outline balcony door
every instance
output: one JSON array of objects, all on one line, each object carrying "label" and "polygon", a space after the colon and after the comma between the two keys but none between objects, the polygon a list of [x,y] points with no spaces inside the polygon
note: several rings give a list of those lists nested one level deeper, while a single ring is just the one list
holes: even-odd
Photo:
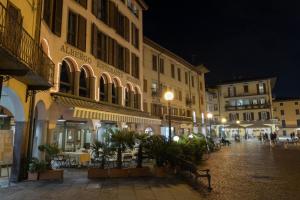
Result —
[{"label": "balcony door", "polygon": [[14,5],[8,1],[7,5],[6,20],[5,38],[6,46],[12,53],[18,57],[20,57],[20,49],[22,34],[22,18],[20,9],[19,9]]}]

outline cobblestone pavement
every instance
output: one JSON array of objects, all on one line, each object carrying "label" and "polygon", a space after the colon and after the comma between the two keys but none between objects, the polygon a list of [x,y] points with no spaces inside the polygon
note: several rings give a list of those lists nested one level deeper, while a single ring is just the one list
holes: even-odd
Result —
[{"label": "cobblestone pavement", "polygon": [[[83,170],[67,170],[64,183],[30,182],[23,182],[9,188],[4,189],[0,189],[0,200],[33,200],[37,199],[52,200],[66,200],[70,199],[75,200],[95,199],[104,200],[154,200],[158,199],[165,200],[192,200],[197,199],[220,200],[280,200],[284,199],[293,200],[300,200],[300,147],[290,147],[286,149],[282,147],[272,147],[260,143],[256,141],[247,141],[249,142],[234,144],[230,147],[225,147],[220,151],[212,154],[209,159],[201,168],[211,168],[213,191],[209,193],[204,186],[195,190],[184,182],[180,180],[172,178],[162,179],[130,179],[90,180],[86,179],[86,172]],[[202,182],[206,187],[206,179]]]}]

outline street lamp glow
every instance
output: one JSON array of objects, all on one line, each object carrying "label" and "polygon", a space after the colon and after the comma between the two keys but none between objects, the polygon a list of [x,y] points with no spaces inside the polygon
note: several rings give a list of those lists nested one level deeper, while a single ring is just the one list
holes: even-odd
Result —
[{"label": "street lamp glow", "polygon": [[212,119],[213,118],[213,114],[211,113],[207,113],[207,117],[208,119]]},{"label": "street lamp glow", "polygon": [[190,134],[188,137],[191,139],[195,138],[194,137],[193,134]]},{"label": "street lamp glow", "polygon": [[224,125],[227,121],[227,119],[226,118],[222,118],[221,121]]},{"label": "street lamp glow", "polygon": [[165,91],[164,98],[166,101],[172,101],[174,98],[174,93],[170,91],[167,91],[166,93]]},{"label": "street lamp glow", "polygon": [[179,140],[179,136],[174,136],[173,139],[173,141],[178,142]]},{"label": "street lamp glow", "polygon": [[240,121],[238,120],[237,119],[236,124],[240,124]]}]

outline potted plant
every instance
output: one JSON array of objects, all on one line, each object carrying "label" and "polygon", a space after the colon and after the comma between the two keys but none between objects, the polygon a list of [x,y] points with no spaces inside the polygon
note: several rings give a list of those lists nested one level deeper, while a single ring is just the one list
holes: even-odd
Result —
[{"label": "potted plant", "polygon": [[124,130],[120,130],[112,131],[111,134],[111,147],[116,151],[117,155],[117,168],[115,169],[110,169],[110,177],[127,177],[129,174],[129,170],[127,169],[122,169],[122,153],[127,149],[132,149],[135,143],[134,136],[134,132],[126,130],[122,129]]},{"label": "potted plant", "polygon": [[101,161],[100,166],[100,168],[89,168],[88,171],[88,178],[105,178],[109,176],[108,172],[110,171],[107,169],[105,169],[105,165],[107,162],[107,161],[111,155],[112,149],[109,145],[109,142],[106,141],[106,142],[95,141],[91,146],[92,151],[93,155],[95,161]]},{"label": "potted plant", "polygon": [[39,176],[39,173],[45,170],[46,170],[46,163],[44,161],[40,161],[36,158],[32,158],[28,166],[28,180],[33,181],[38,180]]},{"label": "potted plant", "polygon": [[142,134],[136,133],[135,136],[135,140],[137,145],[138,143],[138,149],[136,163],[136,168],[133,168],[129,169],[129,176],[136,177],[141,177],[150,176],[151,174],[150,168],[148,167],[143,167],[143,165],[142,165],[145,154],[146,154],[145,149],[145,148],[149,135],[148,135],[144,133]]},{"label": "potted plant", "polygon": [[56,145],[52,145],[46,144],[45,145],[41,145],[38,147],[40,151],[45,152],[45,157],[47,169],[39,173],[39,180],[63,180],[63,172],[65,172],[61,169],[53,169],[51,163],[51,162],[54,158],[54,157],[58,155],[59,151],[58,147]]},{"label": "potted plant", "polygon": [[166,176],[166,164],[167,158],[165,153],[168,143],[165,137],[160,135],[153,135],[148,138],[145,147],[148,153],[149,157],[154,159],[155,160],[154,171],[154,175],[157,177],[162,177]]}]

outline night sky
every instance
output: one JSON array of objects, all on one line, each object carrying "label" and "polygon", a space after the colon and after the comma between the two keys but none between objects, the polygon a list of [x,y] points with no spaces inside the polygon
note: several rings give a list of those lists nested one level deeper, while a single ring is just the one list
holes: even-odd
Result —
[{"label": "night sky", "polygon": [[300,24],[300,4],[293,0],[208,0],[204,1],[200,0],[181,1],[167,0],[146,0],[149,6],[149,10],[144,13],[144,35],[186,59],[194,64],[206,64],[210,71],[206,79],[207,85],[216,83],[216,81],[233,79],[239,77],[247,78],[267,76],[277,76],[278,78],[274,92],[277,97],[300,97],[300,67]]}]

